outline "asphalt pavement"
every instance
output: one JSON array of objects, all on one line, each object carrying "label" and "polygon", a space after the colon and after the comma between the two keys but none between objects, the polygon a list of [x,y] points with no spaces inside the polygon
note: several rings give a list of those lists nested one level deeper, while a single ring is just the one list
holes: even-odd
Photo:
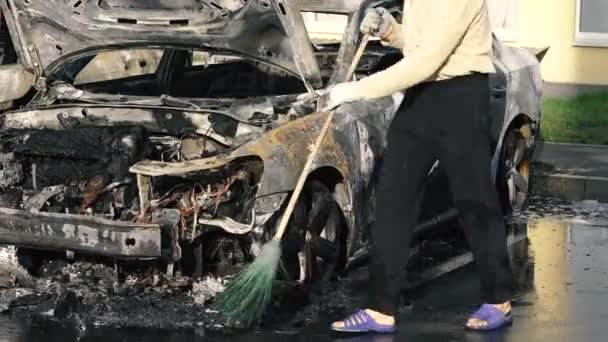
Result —
[{"label": "asphalt pavement", "polygon": [[554,171],[562,174],[575,175],[586,177],[608,177],[608,146],[600,145],[567,144],[561,143],[541,143],[535,151],[534,159],[540,162],[554,167]]},{"label": "asphalt pavement", "polygon": [[[608,206],[592,201],[569,203],[533,199],[528,210],[509,219],[510,247],[517,285],[513,311],[515,321],[512,327],[492,333],[477,333],[464,331],[463,324],[478,303],[479,286],[477,278],[470,265],[443,276],[416,290],[405,292],[399,320],[399,333],[388,336],[343,336],[330,334],[328,324],[353,310],[365,302],[367,271],[363,268],[355,271],[342,281],[344,288],[340,291],[331,292],[321,301],[334,301],[338,303],[325,310],[305,312],[297,325],[291,321],[271,327],[260,328],[240,335],[221,335],[199,331],[195,335],[163,331],[110,330],[90,328],[78,335],[80,341],[289,341],[512,341],[606,341],[605,328],[608,321]],[[41,327],[32,322],[14,321],[5,316],[0,323],[0,341],[63,341],[76,340],[73,328],[54,326]]]},{"label": "asphalt pavement", "polygon": [[597,145],[564,144],[556,143],[541,143],[535,151],[531,185],[534,192],[545,196],[553,196],[572,201],[588,199],[608,202],[608,146]]}]

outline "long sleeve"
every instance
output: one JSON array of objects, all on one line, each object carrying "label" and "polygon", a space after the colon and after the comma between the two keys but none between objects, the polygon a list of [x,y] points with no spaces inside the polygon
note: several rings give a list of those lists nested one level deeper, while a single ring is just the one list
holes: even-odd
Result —
[{"label": "long sleeve", "polygon": [[391,47],[395,48],[402,49],[405,43],[401,24],[398,23],[394,17],[391,17],[391,31],[388,36],[383,39],[382,42]]},{"label": "long sleeve", "polygon": [[[428,17],[424,18],[424,23],[419,31],[422,36],[417,39],[420,43],[418,46],[408,49],[408,55],[398,62],[385,70],[355,82],[348,83],[348,89],[352,98],[360,98],[369,99],[387,96],[399,91],[409,88],[430,78],[438,72],[459,45],[468,29],[476,18],[482,8],[480,2],[472,0],[435,0],[428,3],[433,6],[428,12]],[[403,37],[396,38],[402,41]]]}]

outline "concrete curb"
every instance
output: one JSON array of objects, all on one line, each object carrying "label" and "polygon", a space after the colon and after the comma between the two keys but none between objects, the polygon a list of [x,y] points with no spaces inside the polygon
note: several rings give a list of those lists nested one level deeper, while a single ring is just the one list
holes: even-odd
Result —
[{"label": "concrete curb", "polygon": [[538,195],[556,197],[570,201],[595,200],[602,202],[608,202],[608,177],[598,177],[584,176],[544,172],[533,172],[531,176],[531,193]]},{"label": "concrete curb", "polygon": [[[572,143],[552,142],[543,142],[539,144],[550,146],[560,146],[581,147],[589,147],[608,150],[608,145],[594,144],[586,144]],[[542,147],[538,147],[539,149]]]},{"label": "concrete curb", "polygon": [[534,153],[531,172],[530,190],[532,194],[555,197],[570,201],[593,200],[608,202],[608,145],[596,145],[561,143],[540,143]]}]

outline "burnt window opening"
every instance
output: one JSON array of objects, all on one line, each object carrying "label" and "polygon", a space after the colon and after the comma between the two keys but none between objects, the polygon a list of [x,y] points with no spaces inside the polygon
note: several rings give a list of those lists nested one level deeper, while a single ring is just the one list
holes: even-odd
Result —
[{"label": "burnt window opening", "polygon": [[[238,56],[210,51],[192,51],[192,66],[180,67],[181,72],[176,74],[171,81],[170,96],[190,98],[239,98],[295,94],[307,91],[297,76],[262,61],[275,58],[280,54],[277,50],[263,45],[256,53],[260,60],[251,60]],[[161,92],[156,85],[155,73],[164,51],[159,49],[123,49],[119,54],[106,51],[95,56],[87,56],[79,60],[70,61],[62,69],[67,72],[51,75],[51,79],[72,82],[78,87],[91,92],[115,94],[159,96]],[[117,61],[107,68],[99,73],[99,62],[104,60]],[[184,61],[180,58],[174,61],[180,64]],[[189,51],[179,51],[185,54]],[[62,46],[65,54],[66,48]]]},{"label": "burnt window opening", "polygon": [[118,18],[117,21],[118,23],[125,24],[136,24],[138,23],[136,19],[120,18]]},{"label": "burnt window opening", "polygon": [[169,23],[170,25],[175,26],[185,26],[189,25],[189,20],[185,19],[179,19],[177,20],[170,20]]}]

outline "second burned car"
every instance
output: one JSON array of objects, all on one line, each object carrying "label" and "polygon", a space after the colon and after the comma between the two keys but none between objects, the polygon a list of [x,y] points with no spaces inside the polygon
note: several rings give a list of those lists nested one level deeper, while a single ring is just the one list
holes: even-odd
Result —
[{"label": "second burned car", "polygon": [[[236,0],[159,2],[154,5],[141,1],[45,1],[3,0],[2,13],[20,64],[0,67],[30,85],[5,84],[3,102],[13,101],[13,108],[0,114],[0,243],[44,250],[73,251],[79,254],[122,259],[161,260],[169,277],[177,269],[194,276],[250,261],[270,237],[327,114],[316,112],[314,106],[294,106],[298,95],[342,80],[352,59],[359,36],[358,25],[368,6],[391,4],[367,1],[274,0]],[[388,125],[407,93],[398,93],[382,99],[342,105],[308,179],[304,194],[296,208],[283,245],[282,277],[310,284],[329,277],[361,257],[370,245],[369,228],[374,218],[374,190]],[[496,74],[491,78],[494,163],[491,167],[508,209],[523,206],[528,187],[529,159],[540,124],[540,86],[539,61],[530,50],[508,47],[494,40]],[[78,83],[79,74],[101,51],[121,51],[130,49],[148,50],[158,58],[154,69],[137,75]],[[300,11],[350,15],[341,43],[311,44]],[[367,51],[358,70],[358,77],[386,67],[401,57],[399,52],[374,43]],[[449,204],[439,207],[428,205],[420,227],[456,216]],[[440,162],[428,173],[432,179],[441,172]]]}]

